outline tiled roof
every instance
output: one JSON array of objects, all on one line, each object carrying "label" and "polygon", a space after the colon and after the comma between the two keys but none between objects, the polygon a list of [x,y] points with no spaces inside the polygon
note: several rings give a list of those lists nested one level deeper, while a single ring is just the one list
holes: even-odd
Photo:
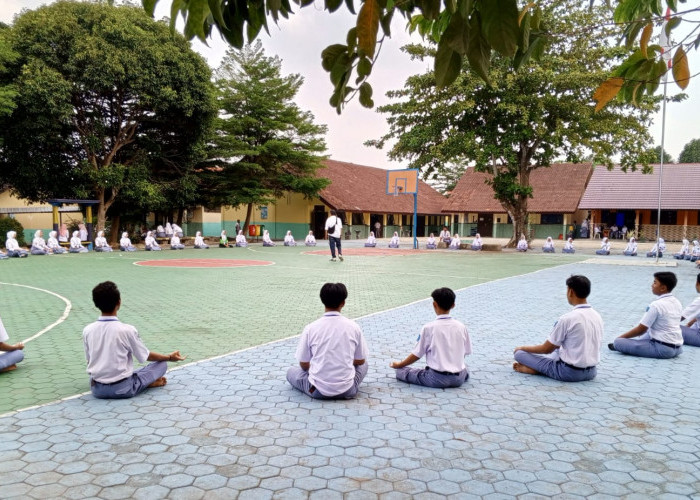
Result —
[{"label": "tiled roof", "polygon": [[[332,160],[324,160],[324,168],[317,170],[317,176],[331,179],[331,184],[320,192],[320,198],[330,206],[338,210],[358,212],[413,214],[413,196],[409,195],[390,196],[386,194],[387,170]],[[418,213],[427,215],[434,214],[440,214],[446,199],[439,193],[423,181],[419,181],[418,196]]]},{"label": "tiled roof", "polygon": [[[654,164],[654,172],[650,174],[643,174],[639,171],[625,173],[619,167],[609,170],[603,166],[595,167],[593,174],[579,206],[582,209],[658,209],[659,166]],[[661,208],[671,210],[687,209],[700,210],[700,164],[669,164],[663,166]]]},{"label": "tiled roof", "polygon": [[[533,197],[528,202],[528,211],[534,213],[572,213],[577,210],[592,170],[591,163],[579,164],[561,163],[546,167],[541,167],[532,171],[530,175],[530,182],[533,188]],[[485,182],[492,174],[477,172],[472,168],[467,168],[465,172],[460,179],[444,207],[443,212],[453,213],[461,212],[504,213],[502,205],[494,198],[492,189]]]}]

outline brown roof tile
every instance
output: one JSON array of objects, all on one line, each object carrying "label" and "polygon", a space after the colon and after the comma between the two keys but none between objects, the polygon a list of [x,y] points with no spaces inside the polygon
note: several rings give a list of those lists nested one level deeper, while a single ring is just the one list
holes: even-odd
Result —
[{"label": "brown roof tile", "polygon": [[[532,171],[530,181],[533,188],[533,196],[528,203],[528,210],[533,213],[572,213],[576,211],[592,171],[591,163],[581,164],[561,163],[546,167],[541,167]],[[500,213],[505,211],[502,206],[493,196],[493,191],[485,182],[492,174],[477,172],[472,168],[467,168],[444,207],[443,212],[469,212]]]},{"label": "brown roof tile", "polygon": [[[659,165],[654,165],[654,172],[650,174],[643,174],[639,171],[625,173],[619,167],[609,170],[603,166],[595,167],[593,174],[579,206],[582,209],[658,209]],[[661,208],[671,210],[681,210],[685,209],[696,210],[700,209],[700,164],[670,164],[663,167]]]},{"label": "brown roof tile", "polygon": [[[331,179],[331,184],[320,192],[320,198],[330,206],[338,210],[357,212],[413,214],[413,196],[408,195],[392,196],[386,194],[387,170],[332,160],[324,160],[324,167],[317,171],[317,176]],[[446,198],[423,181],[419,181],[418,196],[418,213],[427,215],[432,214],[440,214]]]}]

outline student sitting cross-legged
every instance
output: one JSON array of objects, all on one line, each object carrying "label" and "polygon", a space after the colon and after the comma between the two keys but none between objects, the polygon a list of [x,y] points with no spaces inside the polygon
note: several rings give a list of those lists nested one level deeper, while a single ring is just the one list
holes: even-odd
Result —
[{"label": "student sitting cross-legged", "polygon": [[[470,376],[463,357],[472,353],[471,339],[465,325],[450,316],[450,312],[455,304],[455,294],[450,288],[441,288],[433,291],[431,295],[433,299],[433,308],[437,316],[436,320],[424,325],[418,337],[416,346],[408,357],[399,362],[393,362],[389,365],[396,370],[396,378],[407,383],[437,388],[460,387]],[[407,366],[419,360],[425,354],[427,366],[422,369],[408,368]]]},{"label": "student sitting cross-legged", "polygon": [[348,294],[345,285],[341,283],[325,283],[321,289],[320,298],[325,307],[325,314],[319,319],[306,326],[300,338],[296,353],[300,366],[288,369],[286,378],[293,387],[315,399],[350,399],[356,397],[360,385],[368,370],[367,360],[368,350],[360,325],[340,314]]},{"label": "student sitting cross-legged", "polygon": [[0,373],[14,370],[18,367],[16,365],[24,359],[24,355],[23,351],[24,347],[24,343],[10,344],[5,343],[10,338],[0,318],[0,353]]},{"label": "student sitting cross-legged", "polygon": [[586,301],[591,289],[591,284],[587,277],[580,275],[573,275],[566,280],[567,290],[567,301],[575,308],[559,318],[548,338],[543,344],[530,346],[515,347],[513,370],[528,374],[541,374],[560,381],[571,382],[590,380],[596,376],[597,371],[596,366],[600,360],[600,348],[603,331],[603,319]]},{"label": "student sitting cross-legged", "polygon": [[[178,350],[166,355],[147,350],[135,327],[118,321],[117,313],[121,305],[120,292],[113,282],[108,281],[98,284],[92,291],[93,304],[102,312],[98,320],[86,326],[83,332],[83,340],[87,363],[87,372],[90,376],[91,392],[96,398],[107,399],[120,399],[132,397],[150,387],[160,387],[166,384],[165,373],[167,369],[167,361],[180,361],[185,359]],[[133,356],[140,362],[151,361],[151,363],[138,370],[133,369]]]},{"label": "student sitting cross-legged", "polygon": [[[683,338],[683,344],[700,347],[700,321],[698,321],[700,314],[700,296],[692,301],[688,306],[684,308],[681,314],[681,321],[687,321],[686,325],[681,325],[681,329]],[[695,288],[698,293],[700,293],[700,274],[698,274],[696,279]]]},{"label": "student sitting cross-legged", "polygon": [[650,289],[658,298],[649,305],[639,324],[635,327],[617,338],[608,346],[611,350],[635,356],[664,359],[674,358],[682,352],[683,337],[680,325],[682,313],[682,306],[679,300],[671,294],[677,283],[676,275],[671,272],[656,272]]}]

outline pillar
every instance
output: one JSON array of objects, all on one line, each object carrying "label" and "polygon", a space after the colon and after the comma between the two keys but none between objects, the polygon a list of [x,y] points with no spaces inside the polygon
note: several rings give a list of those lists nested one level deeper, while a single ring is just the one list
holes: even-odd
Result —
[{"label": "pillar", "polygon": [[86,210],[86,215],[87,223],[86,225],[88,233],[88,240],[91,241],[93,240],[93,224],[92,222],[93,218],[92,211],[92,207],[91,205],[87,205]]}]

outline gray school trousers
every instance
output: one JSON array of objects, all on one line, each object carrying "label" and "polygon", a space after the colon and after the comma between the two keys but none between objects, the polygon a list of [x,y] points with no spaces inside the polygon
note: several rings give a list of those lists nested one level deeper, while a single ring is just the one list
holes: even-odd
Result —
[{"label": "gray school trousers", "polygon": [[579,368],[565,363],[556,357],[550,357],[546,355],[536,354],[531,353],[521,350],[514,352],[514,357],[517,362],[523,365],[535,370],[539,373],[553,379],[565,382],[575,382],[591,380],[596,377],[597,371],[596,366],[585,368]]},{"label": "gray school trousers", "polygon": [[689,345],[693,346],[700,347],[700,330],[694,328],[681,325],[681,328],[684,341],[684,345]]},{"label": "gray school trousers", "polygon": [[111,384],[104,384],[91,380],[91,391],[94,397],[101,399],[119,399],[130,398],[146,390],[148,386],[164,375],[167,370],[167,362],[163,361],[151,363],[134,372],[132,376]]},{"label": "gray school trousers", "polygon": [[396,369],[396,379],[411,384],[419,385],[434,388],[444,388],[459,387],[464,384],[469,377],[469,372],[465,369],[457,373],[451,373],[439,372],[427,367],[421,369],[406,367]]},{"label": "gray school trousers", "polygon": [[341,394],[330,396],[323,395],[309,382],[308,371],[304,370],[300,367],[290,367],[286,376],[288,381],[293,387],[315,399],[353,399],[358,393],[360,384],[368,372],[368,364],[366,360],[362,365],[355,366],[355,375],[352,387],[345,392]]},{"label": "gray school trousers", "polygon": [[648,337],[644,338],[616,338],[613,342],[615,350],[625,354],[642,357],[661,359],[668,359],[676,357],[682,353],[682,346],[672,347]]}]

